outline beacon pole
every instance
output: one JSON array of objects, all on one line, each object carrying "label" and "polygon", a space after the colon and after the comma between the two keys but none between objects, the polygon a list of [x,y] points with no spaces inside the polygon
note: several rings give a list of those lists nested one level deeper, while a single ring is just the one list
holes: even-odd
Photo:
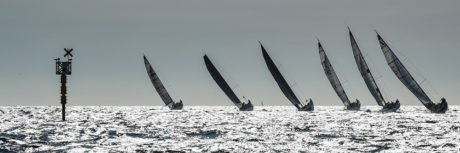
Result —
[{"label": "beacon pole", "polygon": [[60,75],[61,77],[61,95],[62,115],[62,120],[64,121],[66,120],[65,115],[66,115],[65,110],[66,110],[65,106],[67,103],[67,96],[66,98],[67,90],[67,85],[66,87],[67,79],[67,75],[71,75],[71,63],[73,55],[71,53],[73,50],[73,48],[67,49],[69,48],[64,48],[65,53],[64,58],[67,58],[67,61],[60,61],[60,58],[54,59],[56,62],[56,75]]}]

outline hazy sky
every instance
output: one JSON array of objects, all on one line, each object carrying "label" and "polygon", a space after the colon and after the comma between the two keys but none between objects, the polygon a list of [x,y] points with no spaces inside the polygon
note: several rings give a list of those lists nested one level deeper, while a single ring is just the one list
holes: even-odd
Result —
[{"label": "hazy sky", "polygon": [[148,79],[141,55],[145,53],[173,98],[177,100],[182,99],[185,105],[233,105],[212,79],[205,67],[202,56],[205,51],[238,95],[248,97],[258,106],[262,100],[265,105],[290,105],[276,84],[265,64],[257,40],[261,41],[301,100],[312,98],[316,105],[342,105],[325,76],[319,58],[316,37],[320,39],[350,99],[358,98],[363,105],[377,105],[367,89],[354,60],[346,27],[350,26],[371,69],[387,100],[399,99],[402,105],[422,105],[403,85],[389,68],[379,47],[374,29],[378,30],[414,76],[435,102],[444,96],[450,105],[459,105],[460,68],[460,52],[460,0],[388,0],[384,1],[368,0],[319,0],[315,1],[301,0],[199,0],[127,1],[123,0],[51,1],[12,1],[2,0],[0,4],[0,105],[59,105],[60,78],[54,74],[54,58],[64,55],[63,47],[74,47],[73,73],[68,80],[68,105],[164,105]]}]

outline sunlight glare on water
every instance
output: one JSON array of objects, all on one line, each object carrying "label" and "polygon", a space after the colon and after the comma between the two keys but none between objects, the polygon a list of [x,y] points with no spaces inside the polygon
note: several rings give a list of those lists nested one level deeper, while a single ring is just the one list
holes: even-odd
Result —
[{"label": "sunlight glare on water", "polygon": [[9,151],[23,152],[48,151],[67,151],[71,152],[94,151],[168,151],[205,152],[227,151],[232,152],[248,152],[267,151],[271,152],[324,151],[411,151],[423,152],[440,151],[459,151],[460,139],[459,106],[451,106],[446,114],[435,114],[431,113],[421,106],[403,106],[397,113],[385,113],[379,112],[380,107],[374,106],[363,106],[361,111],[346,111],[340,106],[316,106],[314,112],[300,112],[291,106],[256,106],[253,112],[239,112],[236,107],[228,106],[185,106],[184,110],[170,111],[167,107],[153,106],[76,106],[68,107],[67,122],[60,121],[60,108],[53,106],[48,107],[4,106],[0,108],[0,152]]}]

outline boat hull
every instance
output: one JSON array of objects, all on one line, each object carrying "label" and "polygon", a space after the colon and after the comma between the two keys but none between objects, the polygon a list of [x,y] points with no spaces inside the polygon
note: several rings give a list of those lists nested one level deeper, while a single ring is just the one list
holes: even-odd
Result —
[{"label": "boat hull", "polygon": [[346,109],[349,110],[360,110],[360,107],[361,105],[359,101],[355,101],[357,102],[352,102],[348,105]]},{"label": "boat hull", "polygon": [[171,106],[169,107],[171,111],[172,110],[181,110],[183,107],[183,103],[181,102],[176,102]]},{"label": "boat hull", "polygon": [[400,107],[400,105],[399,101],[397,101],[393,102],[385,103],[382,109],[383,112],[393,112],[397,111]]},{"label": "boat hull", "polygon": [[241,111],[253,111],[254,108],[252,104],[250,103],[246,104],[244,104],[238,109]]},{"label": "boat hull", "polygon": [[308,104],[302,107],[300,107],[299,106],[298,111],[314,111],[314,105],[313,101],[310,101]]},{"label": "boat hull", "polygon": [[432,113],[445,113],[448,109],[448,105],[446,101],[442,101],[444,102],[441,102],[437,104],[433,103],[429,103],[424,106],[429,109]]}]

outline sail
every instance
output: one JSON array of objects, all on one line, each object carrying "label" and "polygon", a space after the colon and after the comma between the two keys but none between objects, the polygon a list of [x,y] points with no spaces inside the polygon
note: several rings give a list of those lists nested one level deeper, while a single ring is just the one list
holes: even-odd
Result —
[{"label": "sail", "polygon": [[261,43],[261,47],[264,59],[269,70],[280,88],[285,96],[286,96],[291,103],[298,108],[300,108],[301,103],[292,90],[280,72],[268,54],[262,44]]},{"label": "sail", "polygon": [[144,55],[144,63],[149,77],[153,85],[158,93],[165,104],[166,105],[174,104],[172,99],[163,85],[161,81],[156,73],[153,69],[146,57]]},{"label": "sail", "polygon": [[381,49],[383,53],[388,64],[397,77],[414,95],[426,106],[434,102],[431,101],[431,100],[416,81],[411,75],[399,59],[389,47],[386,42],[382,39],[380,35],[377,33],[377,35]]},{"label": "sail", "polygon": [[370,71],[368,66],[365,60],[351,31],[349,31],[349,34],[352,48],[355,60],[359,70],[365,82],[367,87],[379,105],[382,106],[384,105],[385,101],[379,89],[371,72]]},{"label": "sail", "polygon": [[212,77],[218,85],[224,92],[228,97],[236,106],[241,107],[242,105],[241,101],[239,99],[218,71],[207,56],[208,55],[204,55],[203,57],[207,68]]},{"label": "sail", "polygon": [[318,42],[319,48],[319,52],[322,65],[326,75],[330,82],[333,88],[337,94],[344,104],[346,106],[350,105],[350,101],[343,88],[327,56],[320,42]]}]

